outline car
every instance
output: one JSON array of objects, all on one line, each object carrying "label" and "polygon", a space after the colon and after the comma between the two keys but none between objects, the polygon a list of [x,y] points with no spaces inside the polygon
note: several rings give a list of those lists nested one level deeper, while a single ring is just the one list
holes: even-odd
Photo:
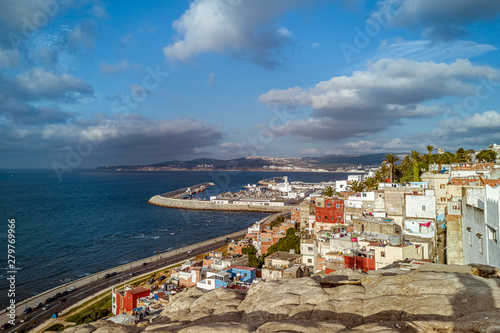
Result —
[{"label": "car", "polygon": [[165,280],[166,277],[163,275],[158,278],[158,282],[160,282],[164,280]]},{"label": "car", "polygon": [[152,278],[148,281],[148,284],[152,284],[155,280],[156,279]]},{"label": "car", "polygon": [[53,301],[54,299],[51,297],[50,297],[45,300],[45,304],[47,304]]},{"label": "car", "polygon": [[106,279],[110,277],[111,275],[108,273],[107,273],[104,275],[104,279]]},{"label": "car", "polygon": [[36,303],[33,307],[33,309],[36,309],[42,306],[42,302],[40,302]]},{"label": "car", "polygon": [[32,310],[32,308],[31,307],[27,307],[23,312],[23,314],[27,314],[31,312]]},{"label": "car", "polygon": [[58,293],[53,297],[56,299],[61,297],[62,296],[60,292]]},{"label": "car", "polygon": [[11,328],[11,324],[8,322],[4,323],[1,327],[0,325],[0,329],[4,330],[9,328],[10,326]]},{"label": "car", "polygon": [[68,295],[70,293],[66,290],[62,292],[61,295],[64,296]]},{"label": "car", "polygon": [[66,297],[65,299],[64,297],[60,299],[59,303],[63,303],[66,302]]},{"label": "car", "polygon": [[188,250],[187,253],[189,254],[193,252],[193,250]]},{"label": "car", "polygon": [[148,263],[147,262],[143,262],[142,265],[143,266],[147,265]]},{"label": "car", "polygon": [[113,272],[109,275],[112,276],[118,275],[117,274],[117,272]]},{"label": "car", "polygon": [[69,292],[72,292],[76,290],[76,288],[77,287],[73,286],[71,288],[70,286]]},{"label": "car", "polygon": [[20,319],[20,323],[23,323],[28,321],[29,319],[29,318],[25,316],[26,317],[24,317]]},{"label": "car", "polygon": [[129,275],[131,276],[136,274],[136,272],[130,272]]},{"label": "car", "polygon": [[42,310],[46,310],[50,308],[52,306],[49,304],[47,304],[43,306],[42,309]]}]

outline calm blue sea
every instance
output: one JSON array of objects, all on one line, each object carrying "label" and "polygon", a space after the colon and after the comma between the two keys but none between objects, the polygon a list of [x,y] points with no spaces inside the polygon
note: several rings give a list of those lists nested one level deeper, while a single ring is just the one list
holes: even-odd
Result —
[{"label": "calm blue sea", "polygon": [[[16,222],[16,265],[19,270],[16,283],[16,301],[38,294],[61,284],[61,280],[69,279],[73,280],[96,272],[204,240],[243,229],[267,215],[262,213],[185,211],[153,206],[146,202],[154,195],[200,183],[210,181],[218,184],[205,192],[205,197],[229,190],[234,191],[249,183],[255,183],[264,178],[285,175],[277,172],[116,172],[93,170],[80,170],[64,175],[61,183],[52,171],[14,170],[0,170],[0,209],[2,221],[0,231],[0,306],[8,306],[7,294],[8,284],[6,279],[7,263],[7,220],[14,218]],[[288,173],[289,180],[315,181],[326,181],[346,178],[346,174],[322,173]]]}]

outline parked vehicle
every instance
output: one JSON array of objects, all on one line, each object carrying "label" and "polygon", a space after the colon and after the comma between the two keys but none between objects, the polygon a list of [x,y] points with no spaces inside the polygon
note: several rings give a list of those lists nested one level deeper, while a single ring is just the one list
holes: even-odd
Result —
[{"label": "parked vehicle", "polygon": [[34,309],[38,308],[42,306],[42,302],[40,302],[36,303],[33,307],[33,309]]},{"label": "parked vehicle", "polygon": [[23,312],[23,314],[27,314],[31,312],[32,310],[32,308],[31,307],[27,307]]},{"label": "parked vehicle", "polygon": [[49,304],[47,304],[43,306],[42,309],[42,310],[46,310],[52,306]]},{"label": "parked vehicle", "polygon": [[148,284],[152,284],[155,280],[156,279],[152,278],[148,281]]},{"label": "parked vehicle", "polygon": [[109,275],[112,276],[118,275],[117,274],[117,272],[113,272]]},{"label": "parked vehicle", "polygon": [[54,299],[51,297],[50,297],[45,300],[45,304],[47,304],[53,301]]},{"label": "parked vehicle", "polygon": [[104,275],[104,279],[106,279],[110,277],[111,275],[108,273]]},{"label": "parked vehicle", "polygon": [[20,321],[22,323],[26,322],[30,319],[29,318],[25,316],[26,317],[21,318]]},{"label": "parked vehicle", "polygon": [[11,324],[7,322],[3,324],[0,328],[0,329],[4,330],[9,328],[10,326],[11,328]]},{"label": "parked vehicle", "polygon": [[166,277],[163,275],[158,278],[158,282],[160,282],[164,280],[165,280]]},{"label": "parked vehicle", "polygon": [[65,296],[69,294],[69,292],[68,291],[64,291],[60,294],[63,296]]},{"label": "parked vehicle", "polygon": [[69,292],[72,292],[76,290],[76,288],[77,287],[73,286],[71,288],[70,286]]},{"label": "parked vehicle", "polygon": [[62,296],[60,292],[56,294],[54,298],[56,299],[61,297]]}]

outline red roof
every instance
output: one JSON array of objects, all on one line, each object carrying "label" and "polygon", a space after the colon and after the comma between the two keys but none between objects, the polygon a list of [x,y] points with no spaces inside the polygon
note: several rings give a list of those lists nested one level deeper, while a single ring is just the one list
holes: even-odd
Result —
[{"label": "red roof", "polygon": [[127,293],[132,294],[137,294],[145,292],[150,292],[150,290],[139,286],[140,287],[137,287],[127,291]]},{"label": "red roof", "polygon": [[232,265],[234,266],[231,266],[223,270],[225,271],[229,270],[233,268],[243,270],[245,270],[252,271],[257,269],[255,267],[251,267],[236,265]]}]

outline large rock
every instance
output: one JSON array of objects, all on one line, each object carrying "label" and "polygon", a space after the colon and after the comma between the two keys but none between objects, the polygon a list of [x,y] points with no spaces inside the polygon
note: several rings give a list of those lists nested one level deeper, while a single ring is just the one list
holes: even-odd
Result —
[{"label": "large rock", "polygon": [[175,296],[159,317],[146,327],[124,327],[98,322],[69,329],[71,333],[115,332],[199,332],[374,332],[500,332],[500,280],[496,278],[497,270],[484,265],[468,266],[450,266],[425,264],[418,271],[389,270],[367,274],[346,270],[339,271],[329,275],[321,274],[305,278],[264,282],[252,285],[246,294],[232,290],[222,289],[206,292],[191,288]]}]

